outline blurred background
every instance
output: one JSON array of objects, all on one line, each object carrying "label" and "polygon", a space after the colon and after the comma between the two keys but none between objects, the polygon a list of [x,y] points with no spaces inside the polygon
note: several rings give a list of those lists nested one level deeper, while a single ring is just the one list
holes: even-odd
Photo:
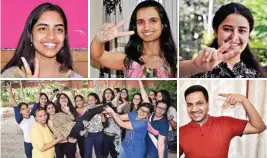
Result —
[{"label": "blurred background", "polygon": [[251,38],[249,44],[253,53],[255,54],[258,60],[264,68],[265,73],[267,73],[267,0],[200,0],[180,0],[179,3],[179,50],[180,60],[190,59],[197,55],[200,50],[210,44],[213,38],[212,20],[215,13],[222,5],[232,2],[237,2],[241,3],[250,9],[253,15],[255,23],[254,28],[251,34]]}]

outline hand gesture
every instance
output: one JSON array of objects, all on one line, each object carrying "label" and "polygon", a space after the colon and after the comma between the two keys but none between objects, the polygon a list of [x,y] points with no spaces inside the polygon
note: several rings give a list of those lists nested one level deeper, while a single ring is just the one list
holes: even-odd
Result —
[{"label": "hand gesture", "polygon": [[85,130],[81,130],[80,132],[80,136],[84,136],[87,132],[86,128]]},{"label": "hand gesture", "polygon": [[68,142],[72,143],[76,143],[77,141],[78,140],[72,137],[69,137],[68,140]]},{"label": "hand gesture", "polygon": [[222,108],[233,107],[231,108],[235,107],[235,104],[239,103],[237,102],[243,103],[246,99],[246,97],[240,94],[235,94],[227,93],[229,94],[225,93],[219,93],[218,95],[222,97],[225,97],[226,99],[222,107]]},{"label": "hand gesture", "polygon": [[173,114],[172,116],[171,114],[168,118],[169,121],[173,120],[174,118]]},{"label": "hand gesture", "polygon": [[39,83],[38,81],[38,94],[41,93],[42,88],[43,88],[40,81]]},{"label": "hand gesture", "polygon": [[12,94],[12,88],[11,83],[8,83],[7,81],[6,85],[6,89],[8,93],[8,94]]},{"label": "hand gesture", "polygon": [[215,67],[220,63],[227,60],[228,59],[236,55],[237,53],[233,50],[226,53],[224,53],[231,45],[232,40],[231,40],[226,43],[223,44],[219,49],[211,48],[205,48],[201,50],[197,57],[193,60],[195,65],[204,72],[212,70]]},{"label": "hand gesture", "polygon": [[116,25],[111,23],[107,23],[103,24],[99,31],[97,32],[96,37],[101,43],[104,43],[111,40],[117,38],[115,37],[125,36],[129,36],[134,34],[134,31],[130,31],[120,32],[119,28],[124,24],[131,18],[129,17],[117,23]]},{"label": "hand gesture", "polygon": [[110,113],[114,112],[114,111],[111,107],[107,106],[103,109],[105,109],[105,112]]},{"label": "hand gesture", "polygon": [[39,61],[35,56],[35,67],[34,74],[32,74],[32,72],[28,63],[24,57],[21,57],[21,59],[23,63],[26,73],[26,78],[38,78],[40,73],[40,68]]},{"label": "hand gesture", "polygon": [[56,138],[56,143],[58,143],[64,140],[64,137],[61,135]]},{"label": "hand gesture", "polygon": [[90,124],[90,122],[85,120],[82,121],[82,122],[85,128],[89,126]]},{"label": "hand gesture", "polygon": [[70,108],[66,105],[62,105],[61,107],[63,112],[67,113],[68,114],[72,114],[70,112]]}]

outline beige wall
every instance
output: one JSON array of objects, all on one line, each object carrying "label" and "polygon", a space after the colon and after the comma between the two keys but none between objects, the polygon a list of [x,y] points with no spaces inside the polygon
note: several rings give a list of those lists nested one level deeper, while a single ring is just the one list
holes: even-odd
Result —
[{"label": "beige wall", "polygon": [[[102,24],[102,20],[103,14],[102,16],[103,11],[103,7],[102,6],[103,0],[90,0],[90,33],[90,42],[91,42],[96,32],[100,27]],[[99,70],[96,68],[100,66],[99,65],[91,60],[90,61],[90,77],[93,78],[99,78]]]}]

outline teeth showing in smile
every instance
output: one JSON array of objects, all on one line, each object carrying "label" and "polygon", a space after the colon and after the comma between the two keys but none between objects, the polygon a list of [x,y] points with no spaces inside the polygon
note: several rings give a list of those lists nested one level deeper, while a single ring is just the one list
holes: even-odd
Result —
[{"label": "teeth showing in smile", "polygon": [[153,34],[153,32],[148,32],[144,33],[145,36],[149,36]]},{"label": "teeth showing in smile", "polygon": [[43,43],[44,46],[51,47],[55,47],[57,45],[54,43]]},{"label": "teeth showing in smile", "polygon": [[231,46],[238,46],[240,44],[236,43],[232,43]]}]

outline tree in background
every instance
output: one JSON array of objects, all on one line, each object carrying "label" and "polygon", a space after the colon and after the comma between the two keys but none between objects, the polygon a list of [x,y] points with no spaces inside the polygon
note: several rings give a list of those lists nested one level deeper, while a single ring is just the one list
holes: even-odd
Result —
[{"label": "tree in background", "polygon": [[[267,1],[265,0],[211,0],[201,0],[203,1],[195,0],[182,0],[179,4],[180,9],[179,22],[180,22],[179,29],[179,41],[180,39],[179,48],[179,55],[186,59],[190,59],[200,51],[202,47],[205,47],[210,44],[213,37],[213,33],[208,33],[209,28],[208,24],[209,20],[213,18],[215,12],[224,4],[231,2],[238,2],[243,4],[251,9],[253,15],[255,20],[255,24],[253,32],[251,33],[251,37],[250,46],[260,62],[263,66],[267,66],[267,9]],[[211,15],[208,13],[212,11]]]}]

